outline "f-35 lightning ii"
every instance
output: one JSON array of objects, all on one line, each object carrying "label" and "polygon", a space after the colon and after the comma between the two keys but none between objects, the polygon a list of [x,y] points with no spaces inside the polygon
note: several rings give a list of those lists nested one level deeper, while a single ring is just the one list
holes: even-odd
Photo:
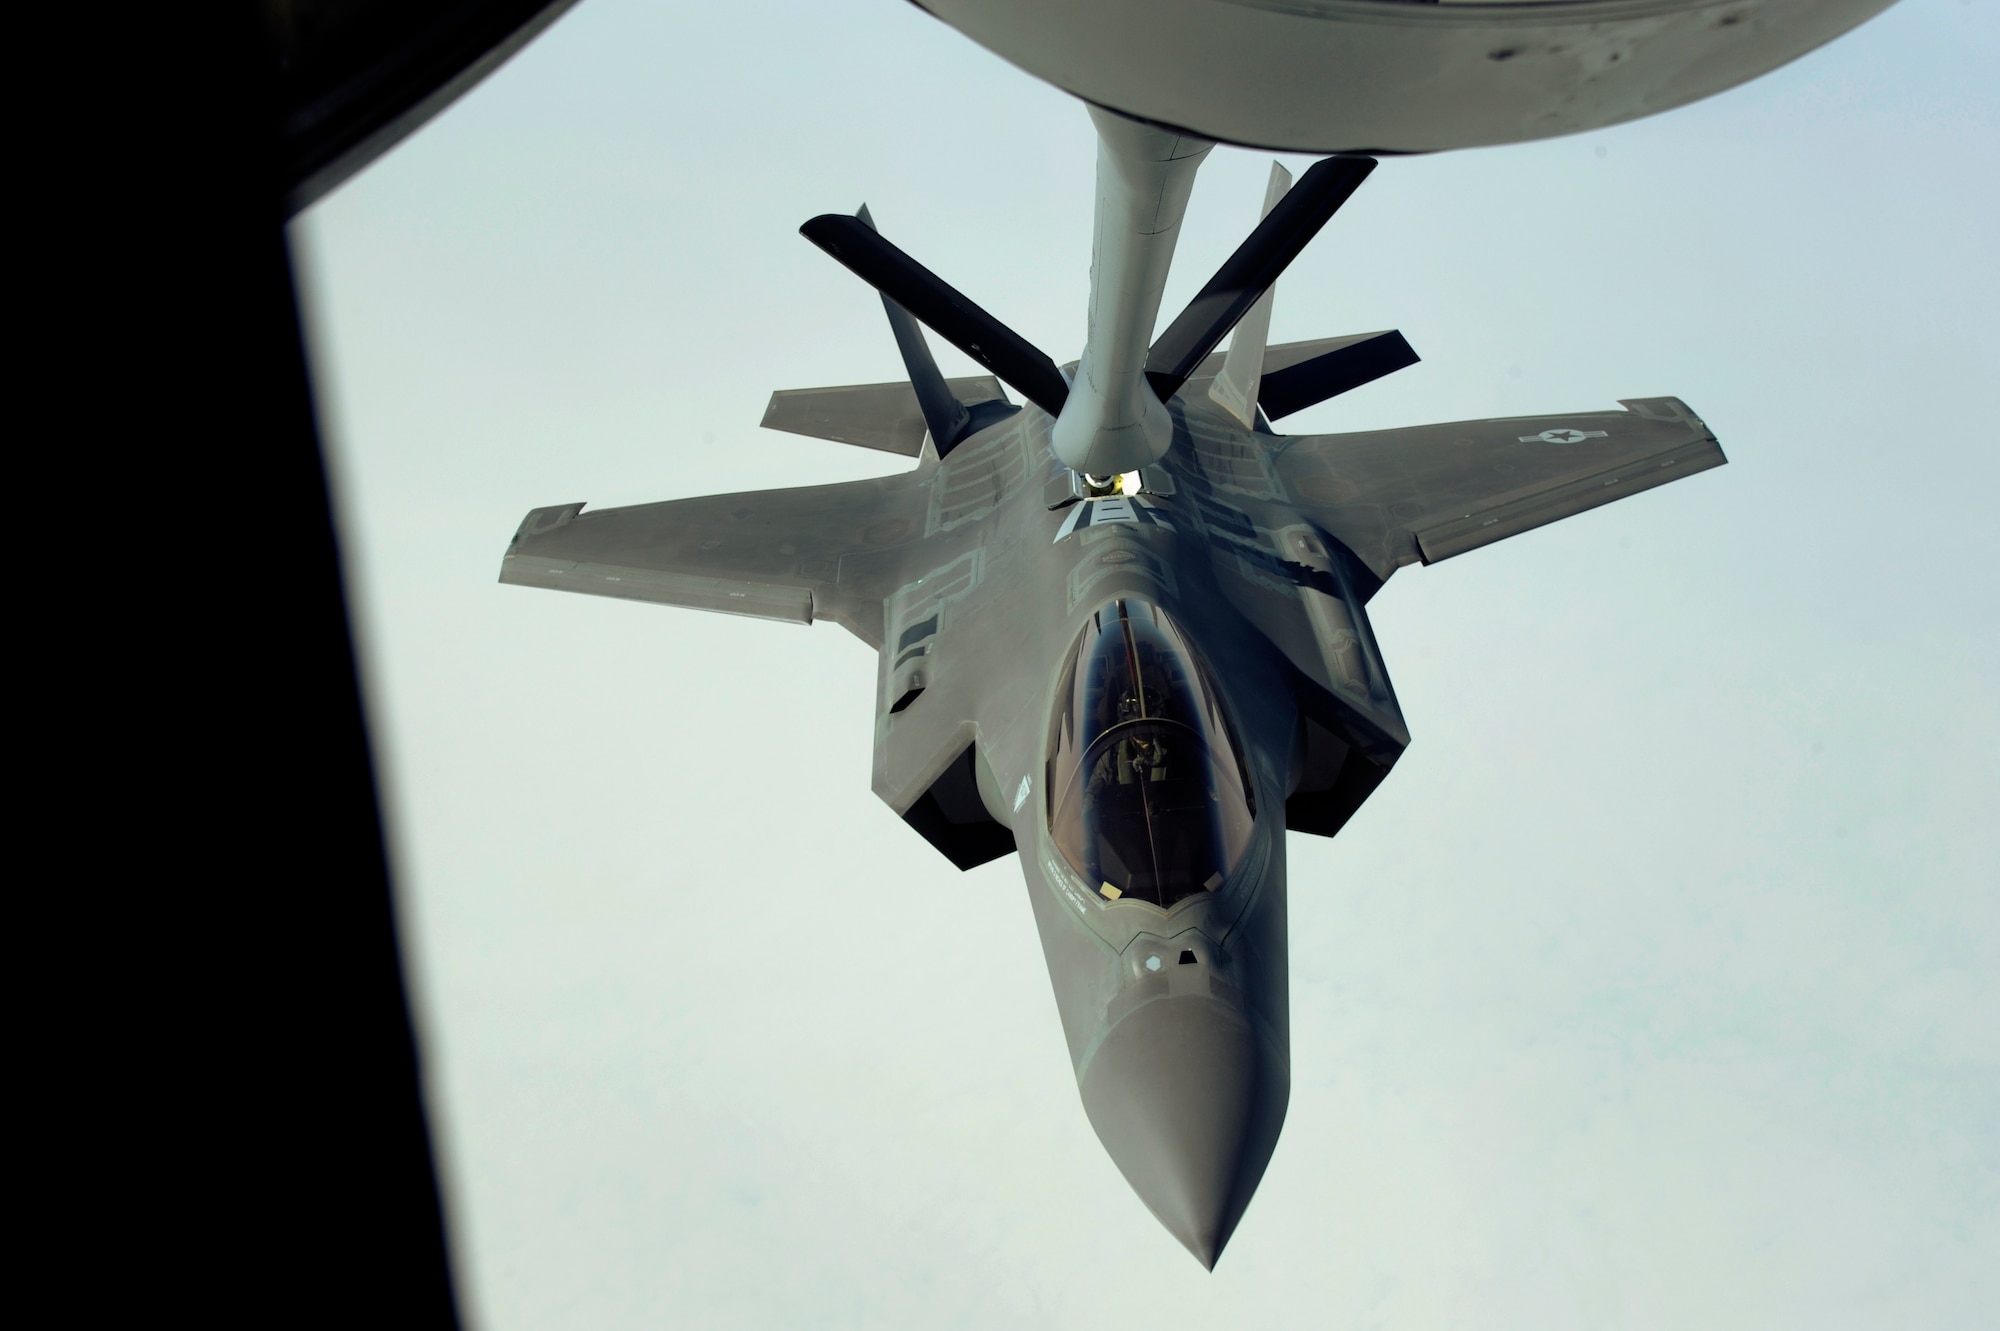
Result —
[{"label": "f-35 lightning ii", "polygon": [[[1629,400],[1617,411],[1462,422],[1347,434],[1284,436],[1270,422],[1416,362],[1397,331],[1266,346],[1274,281],[1377,165],[1356,154],[1322,158],[1294,184],[1274,166],[1263,220],[1162,335],[1152,337],[1183,211],[1209,142],[1093,108],[1100,147],[1088,340],[1075,366],[1059,365],[877,233],[867,215],[814,217],[802,232],[879,291],[909,381],[776,393],[765,426],[915,457],[914,469],[875,480],[698,498],[589,512],[578,502],[530,511],[504,557],[501,581],[807,624],[832,619],[878,650],[873,789],[960,870],[1018,851],[1085,1110],[1105,1148],[1160,1223],[1210,1268],[1243,1214],[1275,1148],[1289,1094],[1285,832],[1333,836],[1385,778],[1410,739],[1365,607],[1398,567],[1444,559],[1725,462],[1707,426],[1676,398]],[[945,379],[919,324],[971,355],[989,375]]]}]

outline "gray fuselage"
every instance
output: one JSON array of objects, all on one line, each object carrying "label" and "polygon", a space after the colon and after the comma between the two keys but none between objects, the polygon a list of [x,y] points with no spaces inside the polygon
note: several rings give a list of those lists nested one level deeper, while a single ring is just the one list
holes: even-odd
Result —
[{"label": "gray fuselage", "polygon": [[[1070,523],[1069,476],[1049,448],[1049,417],[1031,406],[959,446],[942,464],[929,457],[927,526],[939,542],[937,566],[889,597],[881,659],[877,781],[893,807],[907,803],[892,773],[929,775],[927,757],[973,743],[979,793],[990,816],[1013,832],[1083,1102],[1101,1141],[1149,1208],[1201,1260],[1211,1265],[1257,1185],[1277,1139],[1289,1091],[1284,810],[1302,752],[1291,664],[1243,615],[1218,581],[1201,509],[1242,513],[1246,495],[1221,494],[1196,460],[1191,431],[1218,441],[1247,433],[1204,399],[1174,404],[1175,444],[1137,497],[1077,503],[1115,510],[1143,503],[1151,520]],[[1051,757],[1066,668],[1092,617],[1121,600],[1159,607],[1190,641],[1216,687],[1246,768],[1255,823],[1220,883],[1164,906],[1131,897],[1108,899],[1101,882],[1087,881],[1051,833]],[[1258,526],[1281,529],[1304,521],[1260,512]],[[1345,609],[1365,625],[1360,604]]]}]

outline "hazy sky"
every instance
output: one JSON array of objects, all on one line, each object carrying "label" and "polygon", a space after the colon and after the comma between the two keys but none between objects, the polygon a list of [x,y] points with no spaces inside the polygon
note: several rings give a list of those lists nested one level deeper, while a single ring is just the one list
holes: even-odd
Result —
[{"label": "hazy sky", "polygon": [[[1909,0],[1831,47],[1752,85],[1662,118],[1545,144],[1386,162],[1279,285],[1274,341],[1400,327],[1424,364],[1285,422],[1293,433],[1608,407],[1618,398],[1680,395],[1716,430],[1732,465],[1392,581],[1371,608],[1415,741],[1389,781],[1338,839],[1291,838],[1294,1087],[1286,1130],[1259,1194],[1212,1276],[1150,1219],[1096,1142],[1079,1104],[1016,860],[960,875],[869,793],[873,656],[847,634],[496,585],[500,553],[527,508],[576,500],[599,506],[881,474],[902,460],[757,429],[770,390],[902,377],[876,297],[794,231],[809,216],[868,202],[885,232],[1061,360],[1082,344],[1094,143],[1084,109],[897,0],[700,5],[588,0],[505,69],[297,224],[464,1300],[481,1328],[1257,1325],[1261,1328],[1989,1328],[2000,1301],[2000,341],[2000,18],[1965,0]],[[1269,155],[1221,148],[1202,169],[1165,308],[1175,311],[1256,220]]]}]

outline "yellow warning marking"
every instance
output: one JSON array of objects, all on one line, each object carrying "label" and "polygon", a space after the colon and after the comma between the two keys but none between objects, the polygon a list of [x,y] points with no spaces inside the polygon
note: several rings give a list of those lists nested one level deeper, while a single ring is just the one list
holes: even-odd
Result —
[{"label": "yellow warning marking", "polygon": [[1122,897],[1122,891],[1108,882],[1104,882],[1099,889],[1101,894],[1109,900],[1116,900]]}]

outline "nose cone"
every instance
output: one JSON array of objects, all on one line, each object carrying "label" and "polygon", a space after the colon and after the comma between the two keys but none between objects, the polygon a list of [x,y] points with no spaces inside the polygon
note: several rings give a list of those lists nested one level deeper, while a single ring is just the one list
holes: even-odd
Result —
[{"label": "nose cone", "polygon": [[1155,998],[1132,1011],[1107,1033],[1084,1069],[1079,1085],[1086,1111],[1103,1145],[1140,1198],[1168,1230],[1211,1270],[1244,1212],[1274,1150],[1288,1099],[1288,1069],[1237,1008],[1209,996]]}]

